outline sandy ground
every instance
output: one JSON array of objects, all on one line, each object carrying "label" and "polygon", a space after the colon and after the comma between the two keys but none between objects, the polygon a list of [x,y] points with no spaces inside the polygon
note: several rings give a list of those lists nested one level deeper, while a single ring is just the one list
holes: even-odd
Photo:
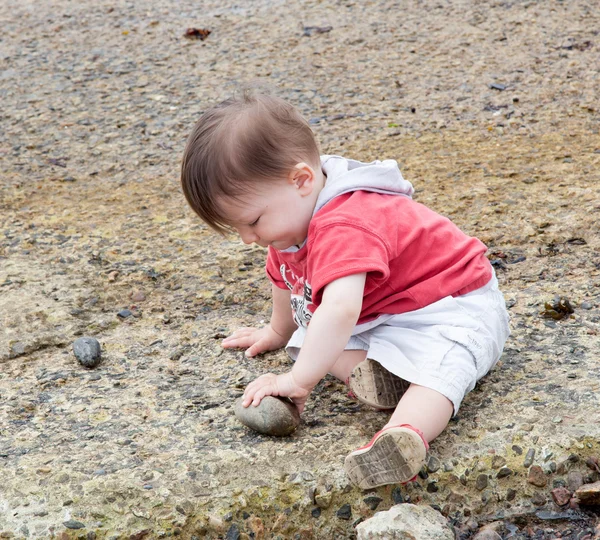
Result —
[{"label": "sandy ground", "polygon": [[[157,538],[178,534],[183,537],[351,538],[357,521],[402,500],[437,505],[466,539],[487,521],[502,521],[505,537],[529,538],[548,528],[583,536],[597,524],[590,509],[567,510],[553,503],[551,489],[599,479],[585,460],[600,455],[598,337],[600,326],[600,262],[599,9],[593,1],[434,1],[190,2],[41,2],[5,0],[0,7],[2,128],[0,135],[0,521],[0,537]],[[317,387],[296,435],[276,441],[247,432],[232,416],[232,402],[254,375],[290,366],[282,352],[252,360],[220,348],[219,339],[238,326],[259,324],[269,316],[268,287],[263,271],[264,251],[212,235],[186,207],[178,185],[179,162],[187,134],[203,109],[248,84],[266,87],[297,105],[311,122],[324,151],[364,160],[393,158],[416,187],[416,198],[486,242],[511,311],[513,334],[501,363],[465,401],[459,416],[431,447],[440,467],[409,487],[390,486],[365,494],[349,487],[340,468],[345,454],[366,442],[386,417],[351,402],[338,382],[328,378]],[[94,335],[103,345],[103,364],[91,371],[76,364],[70,345],[80,335]],[[559,295],[568,298],[575,312],[561,321],[542,316],[546,304]],[[211,29],[205,41],[183,38],[189,27]],[[531,449],[543,476],[536,481],[524,459]],[[124,308],[133,314],[125,319],[116,316]]]}]

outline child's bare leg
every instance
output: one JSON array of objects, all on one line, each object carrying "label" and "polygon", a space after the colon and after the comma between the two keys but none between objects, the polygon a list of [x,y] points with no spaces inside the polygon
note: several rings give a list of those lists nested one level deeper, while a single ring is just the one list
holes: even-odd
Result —
[{"label": "child's bare leg", "polygon": [[363,350],[346,350],[341,354],[336,362],[332,367],[329,372],[332,375],[344,382],[346,382],[350,376],[354,368],[361,362],[365,360],[367,351]]},{"label": "child's bare leg", "polygon": [[385,427],[396,426],[403,424],[408,424],[421,431],[425,439],[429,442],[436,438],[446,427],[453,413],[453,405],[450,400],[437,391],[412,383],[402,397],[390,419]]}]

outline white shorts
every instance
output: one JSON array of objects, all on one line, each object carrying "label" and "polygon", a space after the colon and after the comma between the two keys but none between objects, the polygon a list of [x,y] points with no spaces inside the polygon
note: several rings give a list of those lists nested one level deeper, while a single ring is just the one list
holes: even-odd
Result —
[{"label": "white shorts", "polygon": [[[367,351],[367,357],[378,362],[389,371],[407,381],[436,390],[453,402],[455,415],[465,395],[474,388],[477,381],[489,372],[500,358],[505,342],[510,334],[509,318],[502,293],[498,290],[498,280],[494,275],[489,283],[479,289],[458,297],[449,296],[421,309],[396,315],[384,315],[371,322],[357,325],[345,349]],[[295,360],[299,353],[306,334],[306,329],[300,326],[292,336],[286,347],[289,356]]]}]

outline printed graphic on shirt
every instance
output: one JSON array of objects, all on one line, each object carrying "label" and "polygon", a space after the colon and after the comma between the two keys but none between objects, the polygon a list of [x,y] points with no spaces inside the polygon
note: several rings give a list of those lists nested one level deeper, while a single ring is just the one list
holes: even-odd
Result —
[{"label": "printed graphic on shirt", "polygon": [[[312,316],[312,313],[307,306],[312,305],[312,289],[309,283],[305,281],[304,277],[298,277],[283,264],[280,267],[280,272],[284,281],[291,292],[291,305],[293,312],[294,320],[297,325],[306,328]],[[292,279],[293,283],[289,280]]]}]

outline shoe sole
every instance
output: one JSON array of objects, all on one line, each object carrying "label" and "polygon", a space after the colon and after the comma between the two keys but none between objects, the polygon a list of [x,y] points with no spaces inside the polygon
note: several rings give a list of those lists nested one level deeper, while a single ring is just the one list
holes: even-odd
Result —
[{"label": "shoe sole", "polygon": [[352,483],[362,489],[370,489],[382,485],[406,483],[415,477],[425,463],[427,451],[423,442],[419,435],[410,429],[399,427],[386,430],[367,447],[356,450],[346,457],[344,467],[347,475]]},{"label": "shoe sole", "polygon": [[378,409],[392,409],[396,407],[402,396],[406,391],[411,383],[391,373],[377,362],[370,359],[366,359],[354,368],[348,382],[348,386],[357,399],[363,403]]}]

